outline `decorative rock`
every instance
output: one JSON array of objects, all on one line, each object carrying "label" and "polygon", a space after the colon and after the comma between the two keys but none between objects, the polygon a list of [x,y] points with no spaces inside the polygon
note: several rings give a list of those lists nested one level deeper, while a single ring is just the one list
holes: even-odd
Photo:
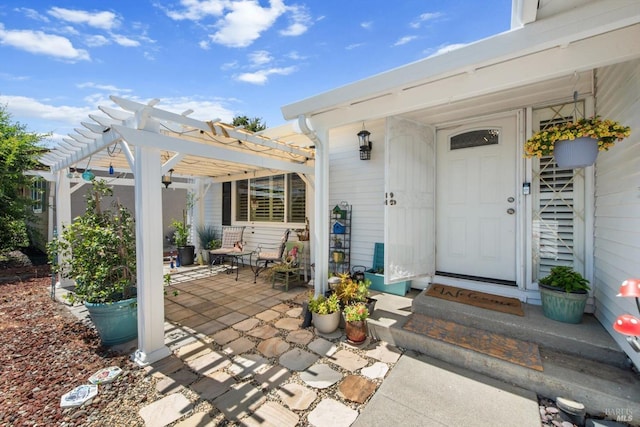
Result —
[{"label": "decorative rock", "polygon": [[229,343],[224,347],[223,352],[229,355],[236,355],[241,354],[247,352],[255,347],[255,343],[247,338],[246,337],[242,337],[238,339]]},{"label": "decorative rock", "polygon": [[286,369],[281,366],[277,365],[270,368],[263,373],[257,374],[254,379],[258,383],[262,389],[273,389],[279,386],[285,382],[291,377],[291,373]]},{"label": "decorative rock", "polygon": [[144,421],[146,427],[162,427],[175,421],[183,416],[192,409],[192,405],[186,397],[179,393],[174,393],[154,402],[147,406],[140,409],[139,414]]},{"label": "decorative rock", "polygon": [[318,404],[314,410],[310,412],[307,419],[310,425],[317,427],[348,427],[355,421],[358,415],[358,412],[335,400],[331,399],[324,399]]},{"label": "decorative rock", "polygon": [[263,339],[267,339],[275,336],[278,334],[278,330],[269,325],[264,325],[254,329],[248,332],[249,335],[258,338]]},{"label": "decorative rock", "polygon": [[348,375],[342,382],[339,387],[339,391],[344,399],[362,404],[376,391],[376,383],[356,375]]},{"label": "decorative rock", "polygon": [[240,336],[238,332],[230,328],[221,331],[213,335],[213,341],[221,345],[224,345],[236,339]]},{"label": "decorative rock", "polygon": [[[122,373],[122,369],[117,366],[113,366],[101,369],[95,373],[88,379],[91,384],[106,384],[112,382],[116,378]],[[32,390],[35,391],[40,391],[38,390]]]},{"label": "decorative rock", "polygon": [[283,353],[289,349],[289,344],[277,337],[274,337],[263,341],[259,344],[257,348],[264,356],[269,358],[278,356]]},{"label": "decorative rock", "polygon": [[267,360],[260,356],[253,354],[248,354],[243,356],[236,356],[233,360],[231,365],[228,369],[232,374],[242,379],[245,379],[264,372],[268,370],[270,366],[268,364]]},{"label": "decorative rock", "polygon": [[559,409],[574,415],[585,415],[586,411],[585,406],[581,403],[565,398],[561,397],[557,397],[556,402]]},{"label": "decorative rock", "polygon": [[246,416],[251,412],[255,412],[258,408],[266,399],[263,393],[248,382],[233,385],[228,391],[214,400],[213,403],[225,416],[229,421],[236,421]]},{"label": "decorative rock", "polygon": [[225,372],[221,371],[214,372],[191,385],[191,389],[200,395],[200,397],[206,400],[212,400],[216,398],[229,390],[230,387],[235,384],[235,380]]},{"label": "decorative rock", "polygon": [[299,421],[299,416],[276,402],[266,402],[255,411],[255,413],[246,418],[242,419],[242,426],[277,427],[295,427]]},{"label": "decorative rock", "polygon": [[322,338],[318,338],[312,342],[308,346],[308,348],[321,356],[329,357],[333,355],[337,350],[337,346],[331,342]]},{"label": "decorative rock", "polygon": [[357,370],[367,365],[367,361],[354,353],[348,350],[341,350],[335,354],[331,361],[332,362],[345,369],[352,372]]},{"label": "decorative rock", "polygon": [[287,311],[285,314],[290,317],[300,317],[302,313],[302,307],[297,307]]},{"label": "decorative rock", "polygon": [[200,374],[206,375],[212,372],[217,371],[223,369],[230,364],[230,360],[226,356],[221,353],[216,351],[212,351],[196,359],[187,362],[187,365],[196,372]]},{"label": "decorative rock", "polygon": [[547,407],[546,409],[545,407],[545,412],[549,414],[555,414],[559,412],[559,409],[554,407]]},{"label": "decorative rock", "polygon": [[383,342],[379,342],[376,347],[366,352],[366,356],[380,361],[389,364],[393,364],[397,362],[402,353],[399,349],[387,343]]},{"label": "decorative rock", "polygon": [[315,364],[304,371],[300,373],[300,379],[310,386],[319,389],[324,389],[330,387],[342,378],[342,374],[332,369],[328,365],[322,364]]},{"label": "decorative rock", "polygon": [[300,323],[301,323],[300,319],[287,317],[289,318],[283,318],[279,320],[275,323],[275,327],[282,329],[293,331],[294,330],[300,329]]},{"label": "decorative rock", "polygon": [[268,309],[264,311],[255,315],[255,317],[266,322],[269,322],[277,318],[282,314],[278,312],[270,309]]},{"label": "decorative rock", "polygon": [[294,383],[289,383],[281,387],[277,392],[282,401],[292,410],[306,410],[316,398],[317,394],[313,391],[301,385]]},{"label": "decorative rock", "polygon": [[566,421],[563,421],[561,425],[563,427],[574,427],[574,424],[570,422]]},{"label": "decorative rock", "polygon": [[260,322],[258,319],[253,318],[249,318],[233,325],[232,327],[237,330],[245,332],[250,330],[257,326]]},{"label": "decorative rock", "polygon": [[97,395],[98,391],[98,385],[81,385],[76,387],[72,390],[61,397],[60,404],[61,408],[77,407],[82,405]]},{"label": "decorative rock", "polygon": [[374,364],[368,367],[362,368],[361,373],[364,376],[371,379],[380,379],[384,378],[389,369],[388,365],[384,363],[380,362],[375,362]]},{"label": "decorative rock", "polygon": [[280,356],[279,363],[286,368],[296,371],[302,371],[310,366],[318,360],[318,356],[315,355],[297,348],[295,348]]},{"label": "decorative rock", "polygon": [[291,332],[287,335],[286,340],[292,343],[306,345],[313,337],[313,333],[307,330],[302,329],[298,329]]}]

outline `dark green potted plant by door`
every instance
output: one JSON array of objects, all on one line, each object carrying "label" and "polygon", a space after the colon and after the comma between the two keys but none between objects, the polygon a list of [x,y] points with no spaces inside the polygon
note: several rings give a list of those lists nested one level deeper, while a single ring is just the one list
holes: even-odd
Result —
[{"label": "dark green potted plant by door", "polygon": [[566,266],[557,266],[552,268],[549,275],[539,280],[539,285],[543,312],[546,317],[562,322],[569,323],[580,323],[582,318],[588,297],[589,283],[581,274]]},{"label": "dark green potted plant by door", "polygon": [[183,221],[173,220],[172,225],[174,229],[174,241],[176,245],[178,253],[178,257],[181,265],[190,265],[194,263],[195,247],[189,244],[190,234],[190,226],[186,220],[186,214],[183,214]]},{"label": "dark green potted plant by door", "polygon": [[128,209],[115,200],[112,205],[112,209],[104,209],[102,203],[104,196],[113,196],[113,191],[104,181],[94,180],[86,196],[87,204],[84,214],[74,219],[71,224],[64,227],[59,237],[51,241],[48,246],[48,254],[53,270],[62,276],[75,281],[75,289],[66,297],[71,303],[82,302],[88,309],[91,319],[99,333],[103,344],[109,346],[129,341],[137,337],[136,261],[136,248],[134,219]]}]

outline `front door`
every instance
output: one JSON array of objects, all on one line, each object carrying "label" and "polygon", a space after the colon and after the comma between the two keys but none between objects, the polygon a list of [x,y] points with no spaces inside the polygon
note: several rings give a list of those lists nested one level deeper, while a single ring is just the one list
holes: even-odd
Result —
[{"label": "front door", "polygon": [[436,270],[440,273],[454,276],[493,280],[515,284],[516,276],[516,164],[518,159],[516,153],[516,115],[493,119],[489,119],[437,130],[436,261]]}]

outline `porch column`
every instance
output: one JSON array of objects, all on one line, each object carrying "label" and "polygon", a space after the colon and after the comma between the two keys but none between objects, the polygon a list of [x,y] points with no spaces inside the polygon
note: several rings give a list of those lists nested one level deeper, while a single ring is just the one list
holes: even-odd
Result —
[{"label": "porch column", "polygon": [[[67,177],[68,169],[58,170],[56,174],[55,185],[55,198],[56,208],[55,212],[56,216],[56,231],[59,236],[62,233],[63,227],[71,223],[71,195],[69,178]],[[57,282],[58,286],[65,288],[73,286],[73,280],[68,278],[63,278],[58,275]],[[63,263],[64,259],[58,259],[59,264]]]},{"label": "porch column", "polygon": [[164,344],[164,303],[163,258],[162,198],[161,183],[161,162],[160,151],[155,148],[137,145],[135,149],[135,163],[134,167],[135,187],[136,252],[137,264],[138,331],[138,348],[132,357],[135,362],[143,366],[161,359],[171,354],[170,349]]},{"label": "porch column", "polygon": [[315,208],[315,218],[313,230],[314,235],[312,241],[316,242],[315,245],[315,260],[314,291],[315,295],[323,294],[327,290],[328,280],[329,256],[329,172],[329,141],[328,132],[324,131],[317,132],[315,143],[316,147],[315,170],[315,192],[314,196]]}]

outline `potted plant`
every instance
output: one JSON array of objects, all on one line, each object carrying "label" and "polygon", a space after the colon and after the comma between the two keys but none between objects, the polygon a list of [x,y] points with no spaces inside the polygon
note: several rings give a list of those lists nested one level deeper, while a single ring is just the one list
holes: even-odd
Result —
[{"label": "potted plant", "polygon": [[180,262],[180,265],[189,265],[193,264],[195,251],[195,247],[188,244],[190,239],[190,226],[186,220],[186,216],[183,212],[183,221],[173,220],[171,225],[174,229],[174,240],[178,253],[178,258]]},{"label": "potted plant", "polygon": [[334,285],[334,291],[342,307],[345,307],[351,304],[361,302],[367,304],[367,307],[372,313],[376,300],[369,298],[369,288],[371,284],[371,281],[367,279],[363,280],[356,280],[348,273],[342,273],[338,275],[339,282]]},{"label": "potted plant", "polygon": [[345,331],[348,341],[354,344],[359,344],[365,341],[367,336],[367,327],[366,320],[369,316],[370,313],[365,303],[361,302],[356,303],[345,306],[343,312],[346,324],[345,327]]},{"label": "potted plant", "polygon": [[599,151],[606,151],[615,145],[615,141],[620,141],[630,135],[630,127],[624,126],[617,122],[609,119],[602,120],[597,116],[580,119],[574,122],[564,122],[540,130],[527,140],[524,146],[525,157],[541,157],[554,155],[557,163],[561,167],[583,167],[592,165]]},{"label": "potted plant", "polygon": [[196,229],[200,245],[202,257],[204,263],[209,264],[209,250],[218,249],[221,245],[221,240],[216,239],[216,235],[215,228],[210,225],[205,226],[201,226]]},{"label": "potted plant", "polygon": [[327,334],[333,332],[338,328],[340,320],[340,308],[339,301],[336,295],[332,293],[328,298],[323,295],[314,296],[311,293],[308,303],[308,309],[312,314],[312,321],[318,332]]},{"label": "potted plant", "polygon": [[588,296],[589,286],[589,282],[579,273],[567,266],[557,266],[552,268],[549,275],[539,280],[539,284],[541,296],[542,307],[544,315],[549,318],[566,323],[580,323],[582,319]]},{"label": "potted plant", "polygon": [[104,345],[114,345],[137,338],[136,260],[136,248],[134,219],[128,209],[115,200],[112,209],[103,209],[102,203],[104,196],[113,196],[113,191],[103,180],[93,180],[86,197],[87,203],[84,214],[74,219],[72,223],[64,227],[59,236],[51,241],[48,246],[48,254],[53,270],[64,278],[74,279],[76,288],[66,297],[71,303],[82,302],[86,306]]}]

